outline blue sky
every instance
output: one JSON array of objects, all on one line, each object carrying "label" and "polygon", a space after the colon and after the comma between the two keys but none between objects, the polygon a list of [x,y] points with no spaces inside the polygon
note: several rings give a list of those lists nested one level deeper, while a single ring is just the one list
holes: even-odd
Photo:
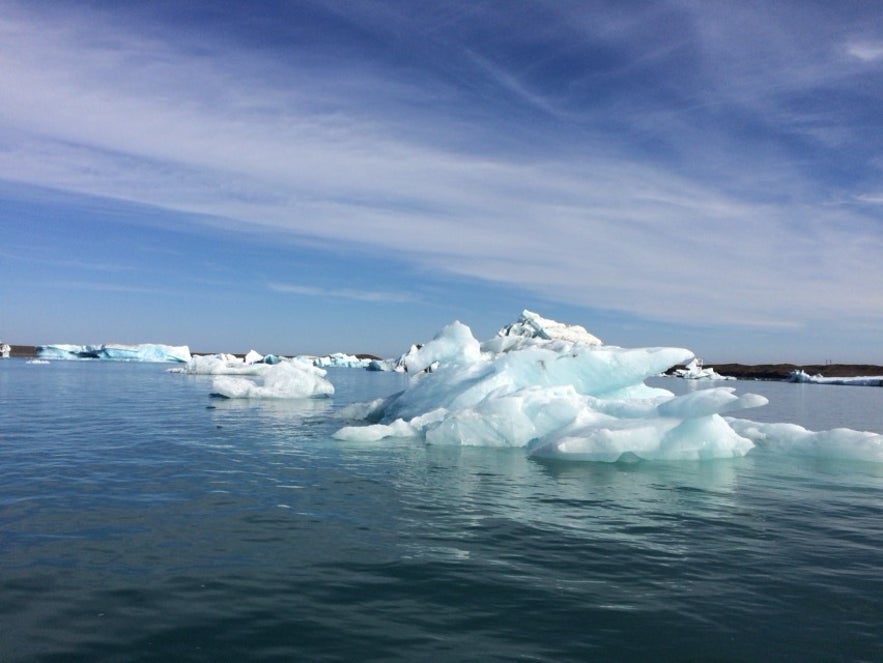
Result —
[{"label": "blue sky", "polygon": [[165,342],[199,350],[291,353],[364,352],[395,356],[457,318],[483,339],[524,309],[584,326],[610,344],[687,346],[710,361],[883,361],[883,8],[872,2],[293,2],[0,2],[0,279],[0,336],[12,343]]}]

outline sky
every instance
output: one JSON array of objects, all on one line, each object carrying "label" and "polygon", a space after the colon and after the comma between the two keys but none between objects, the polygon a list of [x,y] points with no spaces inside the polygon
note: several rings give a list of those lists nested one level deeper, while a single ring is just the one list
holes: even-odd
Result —
[{"label": "sky", "polygon": [[883,362],[883,6],[876,2],[534,1],[376,1],[154,2],[0,0],[0,338],[14,344],[113,342],[187,344],[195,351],[294,354],[345,352],[397,356],[457,318],[486,339],[528,307],[546,317],[581,325],[614,346],[685,346],[711,362]]}]

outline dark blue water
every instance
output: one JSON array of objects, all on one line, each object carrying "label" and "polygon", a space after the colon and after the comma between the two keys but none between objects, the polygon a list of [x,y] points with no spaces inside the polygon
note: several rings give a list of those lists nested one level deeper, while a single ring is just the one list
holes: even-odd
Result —
[{"label": "dark blue water", "polygon": [[[162,365],[68,362],[34,365],[10,359],[0,363],[0,660],[420,660],[431,656],[438,660],[880,660],[883,653],[883,466],[872,464],[755,456],[727,461],[623,465],[537,462],[518,450],[428,447],[405,439],[362,445],[330,439],[340,422],[330,416],[344,404],[389,394],[403,387],[402,376],[343,369],[330,372],[339,393],[326,401],[257,403],[209,400],[209,379],[167,373]],[[774,384],[781,420],[800,422],[800,411],[836,420],[854,408],[879,422],[883,389]],[[762,393],[769,383],[740,382],[727,385]],[[669,379],[671,389],[692,388]]]}]

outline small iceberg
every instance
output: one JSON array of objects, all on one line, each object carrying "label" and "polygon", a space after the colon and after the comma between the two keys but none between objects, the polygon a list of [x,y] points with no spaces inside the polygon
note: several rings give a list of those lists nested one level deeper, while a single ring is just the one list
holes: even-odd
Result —
[{"label": "small iceberg", "polygon": [[261,379],[260,383],[244,377],[228,375],[215,375],[212,382],[212,395],[233,399],[301,399],[333,396],[335,390],[333,386],[325,377],[326,371],[306,363],[297,361],[285,361],[275,364],[261,364],[262,368],[253,374]]},{"label": "small iceberg", "polygon": [[683,368],[674,369],[671,374],[676,377],[692,380],[734,380],[736,378],[719,374],[712,367],[703,367],[703,361],[700,357],[695,357]]},{"label": "small iceberg", "polygon": [[202,355],[193,356],[185,366],[169,369],[169,373],[212,376],[212,395],[233,399],[298,399],[324,397],[334,395],[334,387],[325,377],[327,372],[308,361],[280,358],[274,355],[262,356],[252,351],[243,358],[228,354]]},{"label": "small iceberg", "polygon": [[794,383],[802,383],[859,386],[883,386],[883,376],[866,376],[844,377],[824,377],[820,375],[810,375],[800,369],[796,369],[789,374],[787,381]]}]

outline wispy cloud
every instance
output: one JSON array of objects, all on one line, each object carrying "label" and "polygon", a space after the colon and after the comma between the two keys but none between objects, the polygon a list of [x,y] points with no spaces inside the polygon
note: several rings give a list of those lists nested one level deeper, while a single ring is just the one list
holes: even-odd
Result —
[{"label": "wispy cloud", "polygon": [[848,54],[864,62],[874,62],[883,60],[883,41],[872,42],[868,41],[854,42],[847,45],[847,50]]},{"label": "wispy cloud", "polygon": [[[732,6],[721,14],[699,5],[664,5],[625,24],[604,12],[566,16],[555,2],[556,19],[543,39],[565,45],[540,63],[534,56],[536,33],[518,27],[491,43],[455,10],[427,29],[425,51],[420,50],[420,35],[409,31],[414,62],[333,57],[333,49],[316,53],[286,43],[282,54],[243,47],[231,49],[209,33],[179,39],[171,25],[168,31],[140,30],[108,13],[68,8],[62,18],[18,4],[0,20],[0,178],[152,205],[204,216],[250,233],[284,233],[341,247],[359,246],[434,270],[514,285],[554,300],[623,311],[658,320],[706,319],[717,323],[774,326],[883,309],[879,221],[859,206],[820,207],[833,198],[876,202],[866,194],[870,184],[843,177],[880,143],[844,104],[827,104],[828,94],[881,94],[881,86],[832,56],[841,41],[810,15],[795,29],[779,11],[764,14]],[[403,293],[271,283],[272,290],[307,296],[399,303],[414,301]],[[848,51],[854,60],[877,62],[879,41],[855,41]],[[677,31],[676,44],[666,44],[659,20]],[[445,64],[428,64],[448,48],[459,48]],[[487,91],[506,91],[504,103]],[[855,161],[842,161],[845,147]]]},{"label": "wispy cloud", "polygon": [[292,294],[301,296],[325,298],[340,298],[365,302],[401,304],[414,302],[418,299],[411,294],[398,292],[368,291],[344,288],[340,289],[293,284],[279,283],[270,283],[269,288],[276,292]]},{"label": "wispy cloud", "polygon": [[86,291],[131,294],[146,294],[168,296],[181,296],[182,292],[178,290],[149,287],[105,282],[75,281],[65,281],[42,284],[43,287],[47,287],[60,292],[79,291]]}]

